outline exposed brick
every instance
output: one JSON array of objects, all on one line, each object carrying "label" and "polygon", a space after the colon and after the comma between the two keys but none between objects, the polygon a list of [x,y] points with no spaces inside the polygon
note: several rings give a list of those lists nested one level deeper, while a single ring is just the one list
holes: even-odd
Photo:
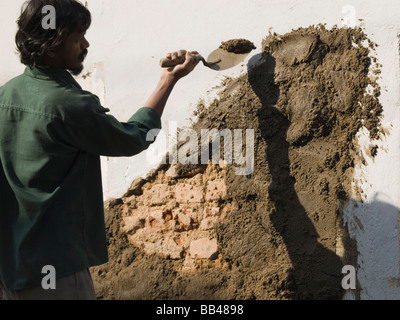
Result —
[{"label": "exposed brick", "polygon": [[146,219],[146,225],[145,223],[146,228],[158,229],[162,229],[164,225],[162,217],[163,217],[163,211],[159,209],[153,210],[149,210],[149,211],[148,215]]},{"label": "exposed brick", "polygon": [[182,238],[178,237],[177,237],[175,238],[174,239],[175,243],[180,247],[182,247],[184,243],[184,240]]},{"label": "exposed brick", "polygon": [[162,217],[163,219],[166,223],[173,219],[173,214],[171,210],[167,210],[163,212],[163,216]]},{"label": "exposed brick", "polygon": [[[123,211],[126,216],[130,216],[139,218],[140,219],[145,219],[148,217],[150,210],[150,208],[142,206],[132,210],[131,209],[127,208],[129,209]],[[125,206],[124,209],[126,208]]]},{"label": "exposed brick", "polygon": [[204,192],[202,187],[192,185],[188,184],[180,183],[176,185],[175,190],[175,198],[178,203],[200,203],[204,202]]},{"label": "exposed brick", "polygon": [[167,203],[172,197],[173,199],[173,193],[168,185],[160,184],[156,184],[150,189],[144,191],[143,198],[144,204],[148,206],[152,206],[161,205]]},{"label": "exposed brick", "polygon": [[177,217],[178,220],[185,226],[189,226],[191,225],[191,221],[192,221],[191,215],[187,215],[185,214],[179,213]]},{"label": "exposed brick", "polygon": [[171,259],[180,259],[183,257],[183,253],[184,251],[183,246],[179,246],[175,240],[174,238],[169,237],[167,238],[166,238],[162,245],[162,253],[165,257],[169,257]]},{"label": "exposed brick", "polygon": [[215,217],[207,217],[201,221],[200,228],[202,230],[208,230],[213,229],[215,224],[218,219]]},{"label": "exposed brick", "polygon": [[[217,240],[213,238],[215,224],[223,218],[224,211],[228,204],[219,207],[215,201],[226,199],[227,195],[227,188],[221,167],[225,167],[223,163],[218,166],[208,166],[207,171],[204,175],[198,174],[190,178],[186,177],[181,179],[177,174],[175,166],[171,166],[165,175],[160,175],[154,184],[148,182],[142,186],[143,181],[138,181],[138,185],[141,185],[142,194],[138,191],[130,194],[124,201],[123,210],[123,221],[120,228],[127,234],[129,241],[149,255],[155,254],[172,259],[184,259],[188,261],[184,266],[190,269],[192,265],[189,261],[194,262],[198,259],[208,259],[213,260],[218,257],[218,245]],[[226,209],[230,211],[230,207]]]},{"label": "exposed brick", "polygon": [[132,216],[128,217],[124,217],[123,220],[122,228],[123,232],[128,233],[133,233],[137,231],[139,229],[143,228],[145,224],[145,220],[140,218],[136,216]]},{"label": "exposed brick", "polygon": [[159,247],[160,249],[163,241],[163,239],[162,234],[154,231],[144,230],[146,229],[139,229],[136,234],[128,236],[129,241],[136,246],[141,249],[147,254],[150,255],[156,253],[158,253]]},{"label": "exposed brick", "polygon": [[216,239],[213,239],[203,238],[201,239],[195,240],[190,243],[190,247],[189,251],[191,256],[200,259],[214,259],[217,257],[218,253],[218,244]]},{"label": "exposed brick", "polygon": [[204,212],[203,216],[206,217],[211,217],[220,215],[220,211],[222,210],[218,207],[207,207],[204,210]]},{"label": "exposed brick", "polygon": [[206,201],[214,201],[218,200],[225,199],[227,195],[227,189],[226,184],[224,180],[217,180],[213,181],[209,181],[207,185],[206,194],[205,199],[206,197]]},{"label": "exposed brick", "polygon": [[155,254],[159,254],[167,258],[174,259],[182,259],[184,250],[183,246],[178,246],[174,239],[170,237],[165,237],[159,232],[141,229],[134,235],[128,236],[129,241],[136,246],[142,249],[146,254],[150,255]]}]

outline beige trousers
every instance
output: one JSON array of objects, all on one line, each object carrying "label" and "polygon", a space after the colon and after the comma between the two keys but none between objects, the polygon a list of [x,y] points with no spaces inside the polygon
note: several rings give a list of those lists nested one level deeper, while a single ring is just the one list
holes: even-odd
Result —
[{"label": "beige trousers", "polygon": [[0,288],[3,292],[3,300],[96,300],[96,296],[90,271],[87,269],[56,280],[56,290],[44,290],[42,286],[16,291],[11,291],[5,288],[3,284],[0,281]]}]

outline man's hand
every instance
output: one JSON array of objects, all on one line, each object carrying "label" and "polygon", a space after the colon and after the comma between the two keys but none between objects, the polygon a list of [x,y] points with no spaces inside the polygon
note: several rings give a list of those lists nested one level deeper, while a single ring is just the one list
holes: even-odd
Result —
[{"label": "man's hand", "polygon": [[178,80],[186,76],[194,70],[199,61],[194,55],[199,54],[195,51],[188,52],[185,50],[181,50],[177,52],[169,53],[167,56],[168,59],[175,60],[185,56],[186,58],[185,62],[181,64],[174,67],[167,68],[163,68],[160,80],[156,88],[150,97],[146,104],[147,107],[151,108],[157,112],[161,116],[162,116],[166,103],[174,87]]},{"label": "man's hand", "polygon": [[162,72],[162,76],[171,77],[176,81],[186,76],[193,71],[199,62],[199,60],[193,55],[197,55],[199,53],[196,51],[192,51],[188,52],[185,50],[180,50],[176,52],[170,53],[165,57],[173,61],[177,60],[184,56],[186,56],[185,62],[174,67],[164,68]]}]

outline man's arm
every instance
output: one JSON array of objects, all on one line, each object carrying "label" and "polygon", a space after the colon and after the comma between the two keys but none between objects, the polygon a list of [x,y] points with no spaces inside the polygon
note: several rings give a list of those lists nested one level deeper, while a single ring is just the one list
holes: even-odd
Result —
[{"label": "man's arm", "polygon": [[145,106],[151,108],[157,112],[161,117],[163,113],[166,103],[175,85],[179,80],[187,75],[194,70],[199,61],[199,60],[192,56],[198,53],[194,51],[190,52],[186,52],[185,50],[180,50],[180,51],[168,54],[167,58],[174,60],[178,59],[186,54],[186,59],[184,64],[178,65],[174,67],[162,69],[162,73],[159,81],[156,88],[152,94],[149,98]]},{"label": "man's arm", "polygon": [[181,50],[181,51],[169,54],[167,58],[174,60],[186,55],[186,59],[183,64],[173,67],[163,69],[161,75],[159,83],[145,106],[137,111],[128,122],[121,123],[111,115],[106,113],[110,111],[101,106],[100,101],[98,97],[85,91],[84,94],[78,94],[68,97],[68,103],[74,108],[67,108],[70,112],[68,117],[69,121],[60,123],[56,120],[48,130],[51,130],[53,138],[64,144],[92,154],[113,157],[122,156],[129,157],[137,154],[148,148],[154,140],[148,141],[146,136],[150,130],[161,128],[161,116],[169,96],[178,80],[187,75],[196,67],[198,60],[192,56],[195,52],[188,52]]}]

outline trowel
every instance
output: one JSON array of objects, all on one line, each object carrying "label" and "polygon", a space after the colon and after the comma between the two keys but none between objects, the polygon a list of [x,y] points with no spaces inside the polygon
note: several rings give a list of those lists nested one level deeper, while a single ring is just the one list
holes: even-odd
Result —
[{"label": "trowel", "polygon": [[[211,53],[206,60],[201,54],[194,55],[194,57],[203,62],[204,66],[205,66],[213,70],[220,71],[228,69],[233,67],[237,65],[242,61],[248,56],[250,52],[244,53],[233,53],[221,48],[218,48]],[[171,59],[165,58],[160,61],[161,68],[166,68],[173,67],[180,64],[184,63],[187,57],[183,57],[173,61]]]}]

